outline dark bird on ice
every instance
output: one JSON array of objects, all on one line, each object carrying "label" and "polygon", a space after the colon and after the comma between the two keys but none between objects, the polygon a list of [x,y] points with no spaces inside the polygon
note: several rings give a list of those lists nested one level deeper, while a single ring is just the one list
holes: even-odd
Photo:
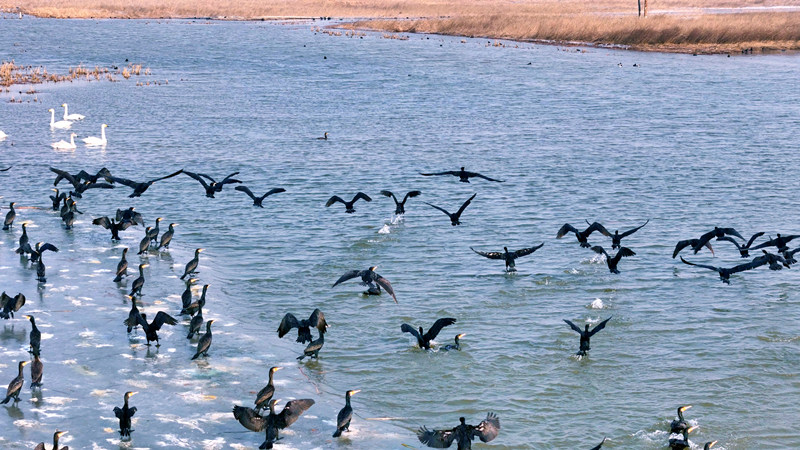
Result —
[{"label": "dark bird on ice", "polygon": [[22,254],[26,253],[26,249],[29,245],[29,238],[27,234],[27,223],[23,222],[22,225],[22,234],[18,241],[18,247],[15,251],[16,254]]},{"label": "dark bird on ice", "polygon": [[339,412],[337,416],[337,430],[333,433],[332,437],[340,437],[343,431],[349,431],[349,427],[353,416],[353,409],[351,405],[351,396],[361,391],[359,390],[350,390],[346,392],[345,401],[345,405]]},{"label": "dark bird on ice", "polygon": [[580,334],[580,346],[577,355],[584,356],[591,349],[590,344],[590,338],[595,334],[605,328],[606,325],[613,316],[601,322],[591,330],[589,330],[590,325],[585,323],[585,329],[582,330],[572,322],[566,319],[562,319],[570,326],[570,328]]},{"label": "dark bird on ice", "polygon": [[404,206],[406,202],[409,198],[418,197],[422,192],[417,190],[407,192],[404,197],[402,201],[398,201],[396,196],[390,191],[386,190],[381,190],[380,193],[387,197],[391,197],[394,201],[396,206],[395,213],[397,215],[404,214],[405,210]]},{"label": "dark bird on ice", "polygon": [[247,186],[236,186],[234,190],[245,192],[253,201],[253,206],[255,206],[263,208],[262,202],[263,202],[265,198],[274,194],[281,193],[287,191],[283,188],[274,188],[268,191],[263,195],[259,197],[254,194]]},{"label": "dark bird on ice", "polygon": [[424,332],[421,326],[417,330],[408,324],[404,323],[401,326],[401,331],[409,333],[415,337],[420,348],[426,350],[431,348],[431,341],[435,339],[436,337],[444,327],[454,324],[457,320],[454,318],[439,318],[427,332]]},{"label": "dark bird on ice", "polygon": [[306,357],[310,357],[310,359],[318,359],[319,350],[320,351],[324,344],[324,333],[319,333],[318,339],[310,342],[304,350],[303,355],[296,358],[301,361]]},{"label": "dark bird on ice", "polygon": [[[177,320],[168,314],[162,311],[159,311],[152,322],[148,323],[147,320],[146,314],[134,314],[136,318],[136,323],[141,326],[145,332],[146,338],[146,345],[150,346],[151,341],[156,341],[156,347],[160,346],[159,338],[157,332],[161,329],[164,324],[171,325],[177,325]],[[129,329],[135,325],[128,320],[124,322]]]},{"label": "dark bird on ice", "polygon": [[34,355],[34,360],[31,365],[31,379],[30,389],[41,389],[42,384],[43,370],[43,365],[38,355]]},{"label": "dark bird on ice", "polygon": [[539,244],[541,245],[509,252],[506,246],[503,252],[484,252],[478,251],[471,247],[470,248],[472,251],[486,258],[500,260],[504,260],[505,264],[505,270],[508,272],[516,272],[515,261],[517,258],[531,254],[542,247],[544,243]]},{"label": "dark bird on ice", "polygon": [[370,203],[373,200],[367,195],[362,192],[358,192],[349,203],[338,196],[334,195],[327,201],[325,206],[329,207],[335,203],[339,202],[344,204],[346,208],[346,213],[355,213],[354,205],[357,200],[362,199]]},{"label": "dark bird on ice", "polygon": [[199,340],[197,345],[197,349],[195,355],[190,359],[194,360],[201,356],[207,357],[212,342],[212,338],[211,325],[215,320],[209,320],[206,324],[206,332]]},{"label": "dark bird on ice", "polygon": [[759,237],[765,234],[765,232],[759,232],[752,235],[745,245],[740,245],[738,241],[733,238],[729,236],[724,236],[717,239],[723,241],[728,241],[734,244],[739,252],[742,258],[746,258],[750,257],[749,251],[754,241]]},{"label": "dark bird on ice", "polygon": [[[179,314],[184,315],[189,314],[187,315],[193,316],[200,311],[201,308],[205,306],[206,302],[206,295],[210,284],[205,284],[202,289],[201,295],[197,301],[191,303],[187,306],[183,307]],[[191,292],[189,289],[190,294],[191,296]]]},{"label": "dark bird on ice", "polygon": [[273,448],[273,444],[279,439],[279,430],[284,429],[290,426],[306,411],[315,403],[313,399],[300,399],[289,401],[280,413],[275,413],[275,405],[280,401],[273,398],[270,402],[270,412],[266,419],[266,423],[264,427],[266,435],[265,440],[258,449],[269,449]]},{"label": "dark bird on ice", "polygon": [[268,408],[269,402],[273,397],[275,392],[274,381],[274,373],[283,368],[275,366],[270,368],[268,372],[268,381],[267,385],[258,392],[254,403],[256,407],[256,410],[260,410]]},{"label": "dark bird on ice", "polygon": [[144,226],[144,220],[143,216],[139,212],[135,211],[135,207],[130,207],[124,210],[118,208],[116,212],[115,218],[117,222],[125,222],[129,223],[133,226],[138,225]]},{"label": "dark bird on ice", "polygon": [[689,426],[688,422],[683,418],[683,412],[691,408],[693,405],[685,405],[677,408],[677,414],[678,418],[672,421],[670,427],[670,433],[682,433],[684,429],[688,428]]},{"label": "dark bird on ice", "polygon": [[427,202],[423,202],[436,209],[446,214],[450,218],[452,226],[456,226],[461,224],[460,220],[460,216],[469,205],[474,198],[475,198],[477,194],[473,194],[470,198],[463,203],[456,213],[450,213],[446,210],[442,208]]},{"label": "dark bird on ice", "polygon": [[558,230],[556,238],[559,239],[566,235],[567,233],[572,232],[574,233],[581,247],[590,248],[591,246],[588,242],[588,238],[592,233],[596,231],[608,237],[612,236],[600,223],[594,222],[588,226],[584,231],[580,231],[568,223],[565,224]]},{"label": "dark bird on ice", "polygon": [[159,245],[158,244],[157,250],[160,250],[162,247],[168,249],[171,241],[174,235],[174,227],[180,225],[176,223],[170,223],[167,231],[162,234]]},{"label": "dark bird on ice", "polygon": [[143,182],[137,182],[122,178],[118,177],[111,177],[111,180],[116,183],[119,183],[132,188],[133,192],[129,196],[129,198],[140,197],[153,183],[176,176],[182,173],[184,170],[180,170],[169,175],[163,177],[157,178]]},{"label": "dark bird on ice", "polygon": [[106,229],[110,230],[112,235],[111,240],[121,240],[119,233],[120,231],[124,231],[132,225],[131,222],[118,222],[113,219],[109,219],[107,216],[105,216],[92,220],[92,224],[101,226]]},{"label": "dark bird on ice", "polygon": [[161,217],[157,217],[155,221],[154,227],[150,227],[150,231],[146,233],[150,240],[153,245],[158,244],[158,238],[160,231],[159,223],[164,219]]},{"label": "dark bird on ice", "polygon": [[28,361],[19,361],[18,366],[18,376],[11,380],[8,386],[6,396],[3,401],[0,401],[0,404],[7,404],[13,397],[15,404],[19,399],[19,395],[22,388],[24,384],[24,379],[23,370],[24,366],[28,364]]},{"label": "dark bird on ice", "polygon": [[60,192],[59,189],[52,189],[55,193],[55,195],[49,195],[52,202],[52,211],[58,211],[61,204],[63,200],[67,198],[67,194],[64,192]]},{"label": "dark bird on ice", "polygon": [[[59,441],[60,437],[67,433],[67,431],[56,431],[53,436],[53,450],[70,450],[68,446],[66,446],[59,448]],[[46,450],[44,442],[40,442],[33,450]]]},{"label": "dark bird on ice", "polygon": [[300,343],[310,342],[313,340],[310,328],[312,327],[317,328],[318,332],[324,334],[328,328],[324,315],[320,309],[315,309],[308,319],[298,320],[292,313],[287,313],[282,320],[277,331],[280,338],[290,332],[292,328],[298,328],[298,333],[296,341]]},{"label": "dark bird on ice", "polygon": [[202,306],[198,306],[196,314],[192,318],[190,322],[189,331],[187,335],[187,339],[193,339],[194,335],[199,333],[202,327],[204,320],[202,312]]},{"label": "dark bird on ice", "polygon": [[149,267],[149,264],[139,264],[139,276],[133,281],[129,295],[129,296],[133,297],[137,293],[141,296],[143,286],[145,281],[144,271],[143,273],[144,268]]},{"label": "dark bird on ice", "polygon": [[685,264],[699,267],[711,270],[717,272],[721,280],[726,284],[730,284],[730,276],[733,274],[744,271],[754,269],[768,263],[767,258],[761,257],[757,257],[750,261],[750,262],[738,265],[731,268],[725,268],[708,265],[693,263],[690,262],[681,257],[681,261]]},{"label": "dark bird on ice", "polygon": [[4,319],[14,318],[14,312],[18,312],[25,303],[26,297],[22,293],[18,293],[15,297],[11,297],[4,292],[0,296],[0,316]]},{"label": "dark bird on ice", "polygon": [[117,266],[116,273],[115,277],[113,281],[118,282],[122,280],[122,277],[127,277],[128,263],[126,257],[128,251],[127,247],[123,249],[121,259]]},{"label": "dark bird on ice", "polygon": [[129,391],[124,394],[124,403],[122,408],[116,406],[113,410],[116,416],[119,420],[120,432],[121,439],[130,439],[130,433],[135,430],[131,429],[132,423],[132,418],[135,414],[138,408],[129,406],[129,398],[138,393],[134,391]]},{"label": "dark bird on ice", "polygon": [[200,253],[205,250],[202,248],[196,248],[193,259],[188,262],[185,266],[184,274],[179,278],[182,280],[188,276],[197,273],[197,269],[199,264],[199,257]]},{"label": "dark bird on ice", "polygon": [[[204,189],[206,197],[210,198],[214,198],[214,194],[222,191],[224,185],[229,184],[243,183],[241,181],[233,178],[236,175],[240,173],[238,172],[232,173],[220,181],[218,182],[208,175],[204,174],[195,173],[187,171],[183,171],[184,174],[200,182]],[[207,178],[209,182],[205,182]]]},{"label": "dark bird on ice", "polygon": [[454,441],[457,441],[459,450],[466,450],[471,449],[471,443],[473,439],[477,437],[483,442],[489,442],[496,438],[499,433],[500,427],[499,419],[496,414],[490,412],[485,419],[476,426],[466,424],[464,416],[459,418],[460,423],[457,427],[447,430],[429,430],[424,426],[417,431],[417,436],[420,442],[432,448],[447,448],[451,446]]},{"label": "dark bird on ice", "polygon": [[486,179],[486,180],[496,182],[503,182],[503,180],[499,180],[487,177],[479,173],[466,171],[464,167],[461,167],[459,171],[448,171],[433,173],[420,173],[421,175],[426,176],[431,176],[450,175],[458,177],[460,182],[470,183],[469,179],[474,177]]},{"label": "dark bird on ice", "polygon": [[131,308],[129,312],[128,318],[123,322],[127,327],[127,333],[131,333],[133,329],[139,326],[138,317],[140,316],[140,312],[133,297],[128,296],[132,303]]},{"label": "dark bird on ice", "polygon": [[25,247],[24,252],[29,253],[31,261],[35,262],[41,259],[43,253],[46,251],[58,252],[60,250],[50,243],[38,242],[31,248],[29,242]]},{"label": "dark bird on ice", "polygon": [[15,202],[10,202],[9,206],[9,210],[5,217],[4,221],[3,230],[9,230],[13,225],[16,216],[16,212],[14,208],[16,204]]},{"label": "dark bird on ice", "polygon": [[148,252],[150,246],[151,238],[150,233],[153,227],[147,227],[145,231],[145,235],[142,239],[139,244],[139,250],[136,254],[140,255],[144,254]]},{"label": "dark bird on ice", "polygon": [[619,274],[620,272],[617,268],[618,264],[622,257],[629,257],[634,256],[637,254],[630,249],[626,247],[620,247],[618,252],[612,258],[602,246],[595,246],[590,248],[596,253],[605,255],[607,264],[610,272],[615,274]]},{"label": "dark bird on ice", "polygon": [[343,282],[358,277],[362,280],[361,285],[368,286],[368,291],[366,291],[368,295],[380,295],[380,288],[382,288],[390,294],[397,304],[397,300],[391,284],[388,280],[375,272],[377,265],[364,270],[352,270],[347,272],[343,275],[331,286],[334,287]]},{"label": "dark bird on ice", "polygon": [[24,315],[23,317],[29,320],[31,324],[32,328],[29,334],[29,343],[30,347],[29,352],[36,356],[40,355],[41,333],[37,326],[35,322],[35,318],[31,315]]}]

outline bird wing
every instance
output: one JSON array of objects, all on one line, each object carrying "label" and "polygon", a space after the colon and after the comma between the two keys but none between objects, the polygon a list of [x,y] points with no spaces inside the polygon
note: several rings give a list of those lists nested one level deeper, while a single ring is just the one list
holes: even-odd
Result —
[{"label": "bird wing", "polygon": [[267,197],[274,194],[279,193],[285,192],[287,191],[283,188],[273,188],[264,194],[263,198]]},{"label": "bird wing", "polygon": [[572,322],[566,319],[563,319],[573,330],[581,334],[583,333],[583,330],[582,330]]},{"label": "bird wing", "polygon": [[381,194],[387,197],[391,197],[395,202],[395,203],[399,203],[396,197],[391,191],[385,190],[381,190],[380,193]]},{"label": "bird wing", "polygon": [[649,219],[647,219],[647,220],[644,224],[640,226],[626,231],[620,234],[620,238],[623,238],[632,234],[642,228],[649,223]]},{"label": "bird wing", "polygon": [[476,177],[485,179],[489,181],[500,182],[505,182],[502,180],[494,179],[486,176],[479,173],[473,172],[466,172],[467,177]]},{"label": "bird wing", "polygon": [[604,235],[608,237],[612,236],[603,225],[598,222],[593,222],[584,232],[587,236],[591,234],[592,232],[597,231]]},{"label": "bird wing", "polygon": [[15,312],[19,311],[26,301],[26,297],[22,294],[20,293],[13,297],[14,304],[13,302],[12,306],[13,305],[11,309]]},{"label": "bird wing", "polygon": [[692,263],[686,260],[682,257],[680,258],[682,262],[688,265],[696,266],[704,268],[715,271],[719,271],[719,269],[718,268],[714,266]]},{"label": "bird wing", "polygon": [[97,225],[99,225],[106,229],[110,229],[111,227],[111,221],[106,216],[102,216],[104,217],[97,218],[92,221],[92,224]]},{"label": "bird wing", "polygon": [[420,442],[432,448],[447,448],[451,446],[456,436],[455,429],[449,430],[430,430],[423,426],[417,432],[417,436]]},{"label": "bird wing", "polygon": [[375,282],[392,296],[395,302],[398,303],[394,292],[391,283],[386,279],[380,276],[379,275],[375,281]]},{"label": "bird wing", "polygon": [[295,316],[291,313],[287,313],[282,320],[278,328],[278,334],[280,339],[289,332],[290,332],[292,328],[299,327],[299,322]]},{"label": "bird wing", "polygon": [[606,257],[610,259],[610,257],[607,252],[603,247],[598,245],[599,246],[594,246],[590,249],[596,253],[605,255]]},{"label": "bird wing", "polygon": [[216,183],[216,180],[214,179],[210,176],[206,174],[198,173],[197,175],[201,176],[202,177],[206,178],[212,182],[212,183]]},{"label": "bird wing", "polygon": [[473,429],[473,435],[478,437],[483,442],[489,442],[496,438],[499,433],[500,427],[499,418],[493,412],[489,412],[485,420],[481,422],[478,426]]},{"label": "bird wing", "polygon": [[556,237],[558,239],[562,238],[565,235],[570,232],[577,234],[579,233],[579,231],[571,225],[569,223],[565,223],[559,230]]},{"label": "bird wing", "polygon": [[443,171],[445,172],[429,173],[420,173],[420,175],[427,176],[449,175],[460,176],[460,172],[456,171]]},{"label": "bird wing", "polygon": [[355,203],[358,199],[362,199],[368,202],[371,202],[372,200],[368,195],[362,192],[357,192],[357,193],[353,198],[352,202]]},{"label": "bird wing", "polygon": [[478,251],[471,247],[470,248],[471,250],[476,253],[487,258],[492,259],[503,259],[503,254],[499,252],[484,252]]},{"label": "bird wing", "polygon": [[469,205],[474,198],[476,197],[477,193],[475,193],[466,201],[465,201],[455,214],[456,216],[460,216],[463,212]]},{"label": "bird wing", "polygon": [[110,178],[113,182],[122,184],[130,187],[135,188],[139,183],[133,181],[128,179],[112,176]]},{"label": "bird wing", "polygon": [[434,324],[423,336],[424,340],[430,341],[436,338],[436,337],[444,327],[454,324],[457,320],[454,318],[439,318]]},{"label": "bird wing", "polygon": [[747,263],[741,264],[733,267],[728,271],[731,273],[736,273],[756,268],[769,263],[769,257],[765,256],[759,256]]},{"label": "bird wing", "polygon": [[[752,236],[744,247],[749,248],[757,238],[765,234],[765,232],[759,232],[752,235]],[[731,240],[730,238],[731,242],[735,242],[732,238]],[[725,237],[721,238],[719,238],[724,240]],[[739,247],[738,244],[737,247]]]},{"label": "bird wing", "polygon": [[423,202],[434,208],[441,211],[442,212],[449,216],[451,215],[449,212],[442,208],[435,205],[431,204],[427,202]]},{"label": "bird wing", "polygon": [[524,248],[513,252],[514,257],[519,257],[526,256],[533,253],[544,245],[543,241],[540,245],[528,248]]},{"label": "bird wing", "polygon": [[340,202],[344,204],[346,204],[344,200],[339,197],[335,195],[334,195],[327,201],[325,206],[328,207],[329,207],[335,203],[336,202]]},{"label": "bird wing", "polygon": [[634,251],[629,248],[625,247],[621,247],[618,252],[617,255],[621,255],[622,257],[626,257],[635,256],[636,254]]},{"label": "bird wing", "polygon": [[44,243],[39,249],[39,253],[43,253],[42,252],[47,250],[55,252],[59,252],[59,249],[53,245],[49,243]]},{"label": "bird wing", "polygon": [[[736,246],[737,250],[741,250],[743,248],[734,238],[727,236],[723,236],[723,237],[716,239],[718,240],[731,242]],[[755,238],[756,237],[752,238],[755,239]],[[749,241],[752,242],[752,241],[753,240]]]},{"label": "bird wing", "polygon": [[114,411],[115,416],[120,419],[124,418],[123,417],[123,412],[121,408],[119,407],[114,407],[113,411]]},{"label": "bird wing", "polygon": [[342,275],[333,285],[332,287],[334,287],[339,284],[343,282],[359,276],[359,274],[362,272],[358,270],[351,270]]},{"label": "bird wing", "polygon": [[158,181],[170,178],[178,175],[184,172],[182,169],[166,176],[154,179],[148,181],[147,184],[151,184],[157,181]]},{"label": "bird wing", "polygon": [[51,171],[57,174],[56,178],[53,185],[57,186],[59,182],[63,179],[65,179],[69,182],[74,186],[76,186],[80,183],[72,175],[65,171],[57,169],[50,167]]},{"label": "bird wing", "polygon": [[9,167],[4,169],[0,169],[0,172],[4,172],[9,170],[14,166],[9,166]]},{"label": "bird wing", "polygon": [[404,322],[401,326],[401,331],[409,333],[416,337],[418,341],[422,341],[422,337],[416,329],[405,323]]},{"label": "bird wing", "polygon": [[247,429],[255,432],[259,432],[263,431],[266,424],[266,419],[260,415],[252,408],[235,405],[233,408],[233,416]]},{"label": "bird wing", "polygon": [[605,442],[606,442],[607,438],[605,437],[604,437],[600,444],[599,444],[591,449],[589,450],[600,450]]},{"label": "bird wing", "polygon": [[9,296],[5,293],[7,292],[2,292],[2,294],[0,294],[0,308],[4,308],[6,304],[12,297]]},{"label": "bird wing", "polygon": [[297,400],[293,400],[288,402],[280,414],[277,415],[276,424],[281,429],[288,427],[293,423],[316,402],[311,399],[299,399]]},{"label": "bird wing", "polygon": [[605,327],[607,323],[613,316],[612,316],[607,319],[601,322],[591,330],[589,331],[588,336],[590,337],[605,328]]},{"label": "bird wing", "polygon": [[220,182],[215,186],[215,191],[220,192],[225,184],[229,184],[242,183],[242,181],[237,179],[231,178],[235,175],[239,173],[240,172],[235,172],[227,176]]},{"label": "bird wing", "polygon": [[404,200],[400,203],[405,203],[405,201],[409,198],[413,198],[419,196],[421,193],[421,191],[415,190],[413,191],[411,191],[407,192],[403,199]]},{"label": "bird wing", "polygon": [[238,191],[241,191],[246,193],[251,199],[255,200],[257,198],[247,186],[236,186],[234,189]]},{"label": "bird wing", "polygon": [[727,235],[731,235],[736,236],[743,240],[743,241],[746,239],[733,228],[720,228],[721,231]]},{"label": "bird wing", "polygon": [[[209,186],[200,174],[192,173],[194,172],[184,171],[183,173],[188,176],[198,181],[202,184],[205,189],[209,189]],[[214,182],[213,178],[211,181]]]},{"label": "bird wing", "polygon": [[108,189],[113,189],[116,187],[108,183],[93,183],[91,184],[85,185],[85,189],[93,189],[97,188]]},{"label": "bird wing", "polygon": [[695,243],[698,241],[695,239],[690,239],[686,240],[682,240],[677,243],[673,252],[673,256],[672,257],[673,259],[685,248],[691,245],[693,245],[693,241]]},{"label": "bird wing", "polygon": [[310,326],[317,328],[320,333],[325,333],[328,325],[325,319],[324,315],[320,309],[315,309],[309,318],[309,322]]},{"label": "bird wing", "polygon": [[165,323],[169,325],[175,325],[178,323],[177,320],[168,314],[160,310],[156,315],[154,320],[152,321],[151,326],[154,331],[158,331]]}]

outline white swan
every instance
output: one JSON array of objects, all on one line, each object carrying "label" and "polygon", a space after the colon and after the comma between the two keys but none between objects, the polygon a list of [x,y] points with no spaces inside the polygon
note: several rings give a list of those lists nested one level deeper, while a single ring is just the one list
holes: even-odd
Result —
[{"label": "white swan", "polygon": [[0,141],[1,141],[7,138],[8,135],[1,130],[0,131]]},{"label": "white swan", "polygon": [[64,120],[58,121],[56,122],[54,119],[54,110],[55,109],[51,108],[47,111],[51,112],[51,119],[50,126],[51,128],[64,129],[68,129],[72,126],[72,122]]},{"label": "white swan", "polygon": [[55,149],[76,149],[76,145],[74,141],[74,137],[78,136],[77,135],[76,133],[71,133],[70,136],[70,142],[67,142],[63,140],[53,143],[50,145]]},{"label": "white swan", "polygon": [[81,114],[72,113],[74,114],[68,114],[68,104],[65,103],[61,105],[64,109],[64,111],[63,120],[68,121],[73,121],[82,120],[86,117],[85,116]]},{"label": "white swan", "polygon": [[108,126],[107,124],[101,124],[101,136],[100,138],[92,136],[82,139],[84,143],[88,146],[106,146],[107,142],[105,130]]}]

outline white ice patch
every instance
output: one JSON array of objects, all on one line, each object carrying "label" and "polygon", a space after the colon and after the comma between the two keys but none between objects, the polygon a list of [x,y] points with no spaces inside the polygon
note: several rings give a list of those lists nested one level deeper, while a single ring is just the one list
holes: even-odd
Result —
[{"label": "white ice patch", "polygon": [[599,298],[597,298],[593,300],[589,306],[592,309],[603,309],[605,305],[604,305],[603,301]]}]

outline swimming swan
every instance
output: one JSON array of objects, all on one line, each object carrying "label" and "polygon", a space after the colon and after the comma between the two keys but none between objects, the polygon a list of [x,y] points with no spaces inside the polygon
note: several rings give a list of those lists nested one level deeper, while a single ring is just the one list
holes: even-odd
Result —
[{"label": "swimming swan", "polygon": [[101,124],[101,136],[100,138],[92,136],[82,139],[84,143],[88,146],[103,146],[107,144],[106,134],[105,133],[105,128],[109,126],[106,124]]},{"label": "swimming swan", "polygon": [[72,126],[72,122],[64,120],[58,121],[56,122],[54,119],[54,110],[55,109],[51,108],[47,111],[51,112],[51,119],[50,126],[51,128],[64,129],[68,129]]},{"label": "swimming swan", "polygon": [[77,135],[76,133],[71,133],[70,136],[70,142],[67,142],[63,140],[53,143],[50,145],[55,149],[76,149],[76,145],[74,141],[74,137],[78,136]]},{"label": "swimming swan", "polygon": [[68,104],[65,103],[61,105],[64,109],[64,111],[63,120],[68,121],[73,121],[82,120],[86,117],[85,116],[81,114],[72,113],[74,114],[68,114]]}]

